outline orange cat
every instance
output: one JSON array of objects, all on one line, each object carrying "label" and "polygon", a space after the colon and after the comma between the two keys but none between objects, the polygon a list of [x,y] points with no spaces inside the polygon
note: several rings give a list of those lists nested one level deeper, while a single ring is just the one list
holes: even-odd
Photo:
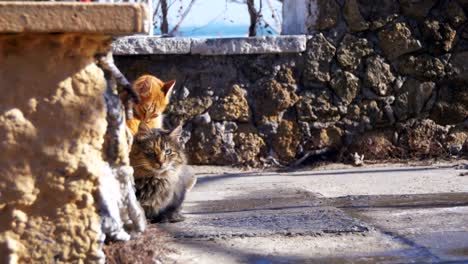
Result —
[{"label": "orange cat", "polygon": [[139,104],[134,105],[134,118],[126,121],[127,126],[133,136],[137,133],[140,122],[144,121],[149,128],[162,128],[163,113],[169,102],[171,91],[175,84],[175,80],[169,81],[165,83],[153,76],[149,75],[143,75],[134,82],[133,87],[138,95],[140,100]]}]

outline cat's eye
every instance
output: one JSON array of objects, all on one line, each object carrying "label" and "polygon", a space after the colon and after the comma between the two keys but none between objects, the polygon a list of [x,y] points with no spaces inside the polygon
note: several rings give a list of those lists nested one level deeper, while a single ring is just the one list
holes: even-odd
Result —
[{"label": "cat's eye", "polygon": [[166,149],[165,152],[166,155],[171,155],[172,154],[172,150],[170,149]]}]

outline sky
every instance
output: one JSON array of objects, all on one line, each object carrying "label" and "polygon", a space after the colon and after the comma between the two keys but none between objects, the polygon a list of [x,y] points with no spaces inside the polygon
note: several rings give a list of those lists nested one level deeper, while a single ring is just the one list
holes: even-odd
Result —
[{"label": "sky", "polygon": [[[218,24],[235,25],[249,25],[249,16],[246,4],[233,3],[228,0],[194,0],[196,1],[190,12],[181,25],[181,27],[197,27],[210,26]],[[169,23],[171,28],[180,19],[180,11],[181,6],[185,9],[191,1],[189,0],[168,0],[170,6],[169,11]],[[263,7],[263,12],[265,20],[270,24],[276,24],[271,17],[271,12],[268,7],[267,0],[256,0],[255,3],[258,9],[260,1],[262,1]],[[281,3],[276,0],[269,0],[280,17],[281,15]]]}]

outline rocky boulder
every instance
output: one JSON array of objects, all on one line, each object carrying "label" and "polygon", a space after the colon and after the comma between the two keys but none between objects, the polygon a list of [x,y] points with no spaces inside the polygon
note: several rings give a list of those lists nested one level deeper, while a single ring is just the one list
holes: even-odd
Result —
[{"label": "rocky boulder", "polygon": [[304,85],[308,86],[309,83],[322,82],[322,83],[330,81],[330,69],[331,61],[335,55],[336,49],[321,33],[315,35],[310,41],[309,39],[308,48],[306,54],[305,69],[303,73],[303,79]]},{"label": "rocky boulder", "polygon": [[233,122],[222,122],[217,123],[214,122],[206,124],[199,124],[192,133],[190,139],[185,146],[191,163],[198,164],[209,164],[213,165],[236,164],[238,160],[235,150],[234,133],[237,129],[237,124]]},{"label": "rocky boulder", "polygon": [[401,59],[397,64],[398,72],[403,75],[410,76],[422,80],[440,80],[445,74],[445,66],[443,62],[438,58],[428,55],[412,56],[412,55]]},{"label": "rocky boulder", "polygon": [[398,57],[405,54],[419,50],[422,48],[421,42],[415,38],[410,28],[407,23],[403,22],[395,22],[386,27],[378,33],[378,37],[380,41],[380,45],[390,60],[396,59]]},{"label": "rocky boulder", "polygon": [[346,0],[343,12],[344,13],[344,17],[350,30],[354,32],[357,32],[367,30],[370,26],[368,22],[365,20],[360,11],[359,8],[358,0]]},{"label": "rocky boulder", "polygon": [[338,62],[342,68],[349,71],[353,71],[357,69],[361,63],[362,58],[366,57],[374,52],[372,45],[367,39],[363,38],[359,38],[354,36],[348,33],[343,39],[338,49],[337,54],[337,58]]},{"label": "rocky boulder", "polygon": [[295,159],[297,152],[299,146],[302,140],[300,131],[297,125],[297,123],[289,120],[283,120],[279,123],[278,132],[274,137],[273,142],[276,142],[271,146],[276,154],[282,161],[286,161],[287,163],[291,162]]},{"label": "rocky boulder", "polygon": [[361,13],[366,20],[370,22],[370,29],[375,30],[384,27],[388,23],[396,18],[399,10],[399,5],[397,0],[382,0],[378,1],[372,0],[358,0]]},{"label": "rocky boulder", "polygon": [[312,131],[310,139],[306,144],[307,149],[312,150],[327,148],[336,148],[342,145],[342,137],[344,133],[343,130],[338,127],[334,126],[329,127],[316,130]]},{"label": "rocky boulder", "polygon": [[214,102],[209,111],[211,118],[215,121],[231,121],[248,122],[251,118],[251,112],[247,100],[245,91],[237,85],[234,85],[228,89],[227,95]]},{"label": "rocky boulder", "polygon": [[323,30],[328,29],[335,26],[336,25],[340,15],[340,7],[335,0],[317,0],[317,4],[319,12],[318,13],[318,17],[315,26],[315,28],[319,30]]},{"label": "rocky boulder", "polygon": [[202,114],[209,109],[213,102],[213,99],[209,96],[195,96],[189,97],[183,100],[174,101],[176,102],[169,104],[168,108],[166,111],[168,117],[174,124],[185,123],[190,120]]},{"label": "rocky boulder", "polygon": [[340,117],[339,112],[337,107],[332,104],[332,95],[330,91],[326,88],[322,87],[323,88],[314,88],[310,90],[303,91],[300,95],[300,99],[296,105],[297,114],[300,121],[312,121],[331,122],[339,120]]},{"label": "rocky boulder", "polygon": [[426,20],[423,24],[422,28],[422,32],[425,39],[429,45],[432,52],[437,53],[444,53],[450,51],[454,45],[456,36],[456,31],[447,23],[442,23],[436,20]]},{"label": "rocky boulder", "polygon": [[400,94],[396,98],[394,105],[395,114],[398,120],[405,120],[410,117],[418,117],[425,108],[427,102],[428,102],[436,88],[435,83],[431,82],[421,82],[417,80],[413,79],[408,79],[404,84],[400,91],[399,90]]},{"label": "rocky boulder", "polygon": [[439,95],[435,104],[432,110],[430,117],[439,124],[457,124],[466,120],[468,116],[468,88],[465,86],[457,86],[459,85],[449,86],[448,85],[442,87],[439,92]]},{"label": "rocky boulder", "polygon": [[395,78],[392,72],[391,68],[389,64],[385,62],[384,58],[376,56],[369,57],[366,61],[366,68],[364,74],[364,84],[368,87],[372,88],[377,94],[383,96],[388,94],[392,84],[394,82]]},{"label": "rocky boulder", "polygon": [[458,1],[447,1],[444,7],[443,11],[444,15],[453,27],[456,28],[460,27],[467,19],[466,15],[463,10],[462,6],[460,5]]},{"label": "rocky boulder", "polygon": [[346,105],[352,102],[359,92],[360,86],[360,80],[356,76],[349,72],[345,71],[339,71],[330,82],[331,87],[340,98],[341,102],[342,102]]},{"label": "rocky boulder", "polygon": [[364,117],[364,119],[367,119],[366,125],[367,125],[366,129],[371,129],[376,126],[381,124],[384,123],[384,113],[381,106],[379,106],[378,102],[374,100],[365,100],[361,102],[361,112]]},{"label": "rocky boulder", "polygon": [[260,80],[253,88],[251,92],[251,96],[253,103],[253,108],[255,115],[256,119],[259,120],[263,117],[271,117],[278,116],[287,109],[295,104],[299,98],[295,92],[295,87],[288,84],[284,84],[280,83],[275,80]]},{"label": "rocky boulder", "polygon": [[468,84],[468,51],[464,51],[466,52],[455,53],[450,61],[451,64],[453,68],[454,73],[452,77],[454,81],[465,84]]},{"label": "rocky boulder", "polygon": [[263,139],[259,134],[256,128],[249,124],[241,124],[238,128],[234,135],[235,150],[237,155],[237,163],[241,165],[245,165],[250,166],[257,167],[261,165],[260,158],[265,155],[267,150],[266,145]]}]

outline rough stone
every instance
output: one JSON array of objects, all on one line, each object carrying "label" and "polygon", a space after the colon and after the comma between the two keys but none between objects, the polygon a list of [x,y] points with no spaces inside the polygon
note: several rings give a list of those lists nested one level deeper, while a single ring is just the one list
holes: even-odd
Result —
[{"label": "rough stone", "polygon": [[369,24],[363,17],[359,9],[359,7],[358,0],[346,0],[343,12],[344,13],[344,17],[351,31],[357,32],[366,30],[369,28]]},{"label": "rough stone", "polygon": [[426,17],[432,8],[437,2],[437,0],[401,0],[400,3],[402,11],[403,14],[409,17],[411,17],[421,21],[422,20]]},{"label": "rough stone", "polygon": [[361,13],[366,19],[366,20],[370,22],[370,29],[376,30],[384,26],[388,23],[392,21],[397,15],[399,10],[399,6],[398,1],[394,0],[383,0],[379,1],[367,0],[358,0]]},{"label": "rough stone", "polygon": [[359,38],[354,36],[348,33],[343,39],[338,49],[337,54],[337,59],[341,67],[346,70],[353,71],[357,69],[361,63],[362,58],[367,56],[373,53],[373,48],[371,43],[367,39],[363,38]]},{"label": "rough stone", "polygon": [[447,138],[445,142],[445,146],[448,151],[453,155],[459,155],[464,153],[468,154],[468,128],[459,127],[457,128],[451,129],[450,132],[447,136]]},{"label": "rough stone", "polygon": [[463,154],[463,152],[468,155],[468,128],[453,128],[447,136],[447,138],[445,142],[445,146],[449,153],[453,155],[458,155]]},{"label": "rough stone", "polygon": [[319,30],[323,30],[328,29],[335,26],[337,23],[340,16],[340,7],[336,2],[335,0],[317,0],[318,12],[318,17],[315,26],[315,28]]},{"label": "rough stone", "polygon": [[[374,126],[383,123],[383,118],[384,114],[382,110],[379,106],[377,102],[378,101],[372,100],[368,101],[364,101],[361,103],[361,107],[363,115],[369,119],[370,124],[367,125]],[[369,127],[367,128],[371,128],[373,127]]]},{"label": "rough stone", "polygon": [[404,120],[410,117],[418,117],[424,109],[426,104],[431,97],[433,92],[436,87],[435,83],[431,82],[421,82],[414,79],[408,79],[404,84],[400,92],[401,92],[396,98],[394,106],[395,114],[399,120]]},{"label": "rough stone", "polygon": [[177,123],[183,123],[196,117],[202,114],[210,108],[213,103],[213,99],[208,96],[190,96],[186,99],[177,101],[169,105],[167,111],[171,117],[177,119]]},{"label": "rough stone", "polygon": [[243,74],[249,81],[253,83],[267,76],[273,79],[278,72],[281,68],[280,62],[275,58],[265,55],[258,56],[253,56],[248,60],[242,61],[242,63],[238,66]]},{"label": "rough stone", "polygon": [[192,133],[190,140],[186,144],[187,153],[189,156],[190,162],[198,164],[211,164],[215,165],[230,164],[236,164],[238,160],[235,151],[234,134],[237,129],[237,124],[230,122],[217,123],[213,122],[208,124],[201,124],[195,128],[195,129]]},{"label": "rough stone", "polygon": [[451,65],[453,66],[454,74],[452,78],[456,81],[461,83],[468,84],[468,51],[464,51],[466,52],[462,52],[453,54],[452,58],[450,61]]},{"label": "rough stone", "polygon": [[379,56],[374,56],[368,58],[366,62],[366,68],[364,74],[364,84],[369,87],[373,89],[378,95],[387,95],[390,89],[391,89],[391,85],[395,79],[395,77],[392,72],[389,64],[385,62],[383,58]]},{"label": "rough stone", "polygon": [[361,109],[358,105],[354,104],[349,104],[348,107],[346,117],[347,118],[352,121],[359,121],[361,118]]},{"label": "rough stone", "polygon": [[3,90],[0,99],[0,145],[2,149],[0,156],[0,216],[2,228],[0,232],[0,262],[17,259],[21,263],[47,263],[55,259],[60,262],[96,262],[103,261],[100,240],[101,232],[97,201],[97,188],[100,177],[106,164],[102,160],[102,150],[103,140],[106,129],[106,109],[103,95],[106,85],[102,71],[94,64],[94,54],[107,46],[107,40],[98,35],[60,34],[14,34],[0,37],[0,87],[11,87]]},{"label": "rough stone", "polygon": [[330,65],[332,60],[335,55],[336,48],[320,33],[314,36],[308,43],[308,48],[306,54],[306,67],[303,74],[304,82],[306,85],[310,82],[328,82],[330,79]]},{"label": "rough stone", "polygon": [[[468,30],[465,24],[457,26],[450,16],[462,18],[463,11],[455,8],[460,1],[437,1],[359,0],[337,0],[328,2],[300,1],[303,8],[307,2],[307,8],[297,12],[306,16],[310,26],[306,52],[271,54],[248,54],[232,56],[196,56],[192,54],[177,56],[177,60],[165,55],[138,57],[122,56],[119,66],[127,70],[131,77],[147,72],[161,75],[162,79],[176,78],[189,92],[182,96],[182,91],[173,96],[171,104],[178,105],[178,101],[193,98],[210,98],[209,109],[204,106],[204,99],[197,102],[197,119],[186,118],[188,130],[195,131],[200,126],[231,120],[238,126],[252,126],[252,134],[263,138],[266,151],[259,153],[259,160],[264,163],[275,160],[284,164],[292,162],[308,151],[310,139],[326,134],[323,130],[335,126],[343,130],[342,143],[351,144],[359,134],[386,128],[390,131],[398,130],[403,123],[413,118],[430,118],[441,124],[460,124],[466,117],[466,109],[462,90],[468,83],[465,51],[468,47]],[[286,135],[290,143],[283,142],[290,154],[277,154],[273,149],[280,139],[278,133],[284,133],[285,127],[297,127],[303,140],[297,145]],[[323,9],[339,5],[338,12],[325,13],[322,21],[327,29],[320,30],[313,26],[320,16],[316,13],[319,3]],[[405,145],[395,143],[389,158],[410,156],[403,153],[397,154]],[[237,84],[247,93],[241,97],[231,95],[230,88],[231,84]],[[236,111],[244,108],[244,117],[249,105],[252,112],[250,119],[240,118]],[[244,150],[250,153],[244,158],[257,156],[258,150]],[[233,147],[226,148],[240,156],[236,141]],[[167,115],[171,125],[177,123],[172,117],[172,108]],[[243,163],[234,159],[225,159],[226,164]],[[395,133],[389,140],[398,140],[398,132]],[[282,121],[295,123],[290,126]],[[406,16],[400,3],[405,6]],[[212,120],[200,118],[209,116]],[[250,140],[257,142],[253,135]],[[453,31],[458,35],[453,38]]]},{"label": "rough stone", "polygon": [[112,45],[113,47],[113,53],[116,55],[137,55],[160,54],[189,54],[191,47],[191,42],[192,42],[190,38],[163,38],[151,36],[131,36],[117,39]]},{"label": "rough stone", "polygon": [[415,38],[408,25],[404,22],[397,22],[391,24],[379,32],[378,35],[380,42],[382,48],[390,60],[392,60],[404,54],[420,50],[422,47],[420,41]]},{"label": "rough stone", "polygon": [[349,72],[343,71],[339,71],[334,77],[331,81],[330,85],[335,92],[346,105],[352,102],[359,92],[360,86],[360,80],[356,76]]},{"label": "rough stone", "polygon": [[276,143],[272,145],[273,149],[280,159],[287,162],[291,162],[295,159],[297,152],[298,147],[301,142],[301,134],[296,123],[292,121],[288,120],[282,120],[279,124],[278,131],[274,138],[274,142]]},{"label": "rough stone", "polygon": [[433,120],[439,124],[445,125],[450,124],[457,124],[461,122],[465,121],[468,116],[468,89],[464,86],[452,85],[454,86],[443,86],[439,91],[438,97],[436,102],[433,108],[430,116]]},{"label": "rough stone", "polygon": [[251,166],[258,167],[261,163],[260,158],[265,155],[266,151],[266,145],[263,139],[259,134],[255,127],[249,124],[243,124],[239,126],[239,127],[234,136],[235,147],[238,158],[238,164]]},{"label": "rough stone", "polygon": [[445,68],[444,63],[439,59],[428,55],[412,56],[412,55],[406,57],[399,61],[397,67],[400,74],[413,77],[422,80],[437,80],[445,76]]},{"label": "rough stone", "polygon": [[277,116],[296,103],[299,97],[296,95],[294,87],[286,84],[286,85],[280,83],[275,80],[266,80],[264,81],[260,81],[254,88],[252,92],[253,108],[255,116],[258,120],[264,117],[272,117]]},{"label": "rough stone", "polygon": [[122,3],[118,5],[112,5],[100,3],[74,3],[22,2],[0,2],[0,32],[5,33],[46,33],[67,32],[115,34],[119,35],[141,33],[145,33],[149,32],[150,22],[148,14],[144,4]]},{"label": "rough stone", "polygon": [[430,46],[432,51],[436,53],[444,53],[450,51],[454,45],[455,40],[456,36],[456,31],[447,23],[442,23],[436,20],[426,20],[422,27],[422,32],[425,39]]},{"label": "rough stone", "polygon": [[234,85],[228,90],[230,90],[225,97],[220,98],[218,101],[215,101],[209,110],[209,112],[213,120],[218,121],[231,121],[248,122],[251,118],[251,113],[246,97],[245,93],[238,85]]},{"label": "rough stone", "polygon": [[332,100],[332,96],[330,91],[325,88],[313,88],[315,89],[303,91],[300,95],[300,99],[296,105],[296,109],[298,113],[298,119],[301,121],[305,121],[307,122],[312,121],[331,122],[336,121],[340,119],[338,108],[331,104]]},{"label": "rough stone", "polygon": [[191,54],[210,55],[248,54],[277,53],[283,53],[302,52],[306,50],[306,44],[307,38],[303,35],[298,35],[296,36],[275,36],[273,37],[267,36],[248,38],[242,38],[232,39],[228,38],[208,39],[192,39],[191,48]]},{"label": "rough stone", "polygon": [[466,22],[467,18],[463,10],[463,9],[457,1],[447,1],[445,6],[444,13],[445,17],[449,20],[452,26],[456,28],[460,26],[465,22]]},{"label": "rough stone", "polygon": [[278,72],[276,78],[279,82],[285,84],[296,85],[296,79],[294,78],[294,74],[291,68],[289,67],[285,68],[283,68],[279,71]]},{"label": "rough stone", "polygon": [[342,142],[343,131],[339,128],[335,126],[330,127],[312,131],[310,139],[308,143],[306,143],[307,148],[313,150],[327,148],[325,147],[337,148],[341,146]]}]

